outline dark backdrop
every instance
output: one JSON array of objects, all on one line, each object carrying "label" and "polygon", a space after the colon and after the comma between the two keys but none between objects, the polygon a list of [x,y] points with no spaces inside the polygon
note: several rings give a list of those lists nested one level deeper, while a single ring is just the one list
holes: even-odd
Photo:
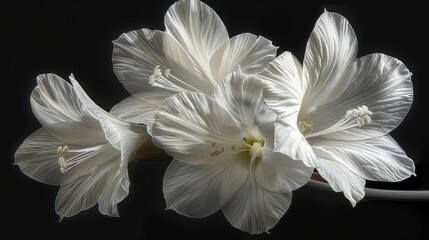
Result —
[{"label": "dark backdrop", "polygon": [[[345,239],[377,238],[382,239],[397,238],[429,239],[429,219],[428,202],[402,202],[363,200],[353,209],[341,194],[321,192],[304,187],[294,192],[294,199],[289,210],[270,234],[251,236],[232,227],[220,212],[204,219],[193,219],[182,216],[170,210],[166,211],[162,190],[162,175],[169,163],[168,159],[131,164],[129,168],[131,183],[130,195],[119,204],[120,218],[112,218],[101,215],[95,207],[59,223],[54,208],[57,187],[45,185],[28,178],[14,164],[13,154],[23,140],[41,126],[30,110],[29,95],[36,84],[35,79],[38,74],[52,72],[66,78],[73,73],[87,92],[101,107],[108,109],[128,95],[113,73],[111,61],[112,43],[121,33],[140,28],[164,29],[163,18],[167,9],[174,1],[122,1],[98,4],[82,2],[58,3],[60,1],[36,1],[29,3],[16,3],[2,6],[1,27],[1,43],[2,123],[1,166],[0,170],[1,234],[12,233],[14,237],[28,236],[49,238],[80,237],[117,237],[147,239],[163,239],[167,237],[194,239],[305,239],[314,238]],[[392,189],[429,189],[429,165],[423,142],[428,133],[424,110],[428,101],[426,82],[428,78],[428,18],[422,4],[417,5],[407,1],[400,5],[348,4],[339,4],[316,2],[294,5],[273,0],[255,1],[224,1],[206,0],[223,20],[231,36],[244,32],[250,32],[271,39],[275,45],[280,46],[278,53],[288,50],[292,52],[302,61],[305,45],[315,22],[324,9],[337,12],[348,18],[355,30],[359,41],[359,56],[380,51],[402,60],[413,73],[415,99],[411,111],[401,125],[391,133],[416,164],[418,175],[399,183],[389,184],[368,182],[368,186]]]}]

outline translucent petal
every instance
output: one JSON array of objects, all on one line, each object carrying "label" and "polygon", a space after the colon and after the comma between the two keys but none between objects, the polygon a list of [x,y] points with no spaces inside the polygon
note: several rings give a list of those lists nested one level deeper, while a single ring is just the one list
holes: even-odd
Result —
[{"label": "translucent petal", "polygon": [[350,80],[350,76],[345,75],[345,70],[352,62],[356,60],[357,52],[357,39],[353,29],[345,17],[335,13],[325,12],[318,19],[307,43],[303,65],[305,81],[308,85],[301,112],[305,115],[314,108],[328,102],[333,98],[340,95],[344,91]]},{"label": "translucent petal", "polygon": [[405,153],[401,148],[390,136],[386,135],[381,137],[359,141],[345,141],[323,140],[313,144],[313,148],[324,152],[328,152],[332,158],[331,160],[343,165],[345,167],[350,171],[359,176],[366,179],[376,181],[382,181],[395,182],[403,180],[415,174],[415,168],[414,163]]},{"label": "translucent petal", "polygon": [[20,145],[15,154],[15,162],[20,168],[22,172],[31,178],[46,184],[56,185],[60,185],[64,176],[60,171],[60,167],[58,163],[57,147],[67,145],[55,138],[44,129],[43,128],[35,132],[25,139],[23,143]]},{"label": "translucent petal", "polygon": [[361,127],[357,127],[323,136],[330,138],[342,140],[345,139],[349,140],[353,139],[358,140],[381,136],[389,132],[398,126],[402,121],[410,109],[413,99],[413,89],[411,79],[411,74],[404,64],[395,58],[382,54],[373,54],[361,58],[351,65],[348,71],[352,72],[353,78],[350,84],[340,97],[331,103],[321,107],[308,116],[314,122],[313,131],[324,129],[333,124],[344,116],[347,110],[359,107],[363,105],[367,106],[372,113],[371,118],[371,123]]},{"label": "translucent petal", "polygon": [[152,129],[153,142],[166,151],[169,155],[173,156],[178,160],[190,163],[196,163],[217,161],[216,159],[228,158],[230,154],[234,154],[235,144],[242,142],[241,131],[237,124],[226,111],[209,97],[203,94],[193,93],[180,93],[167,99],[159,108],[155,117],[155,122]]},{"label": "translucent petal", "polygon": [[295,160],[299,160],[303,161],[306,166],[313,167],[318,167],[318,161],[316,156],[313,151],[311,146],[305,138],[300,131],[286,123],[275,123],[275,140],[274,151],[282,153],[286,155]]},{"label": "translucent petal", "polygon": [[38,86],[36,86],[31,95],[30,100],[33,112],[40,122],[44,125],[57,122],[69,122],[78,121],[91,115],[83,108],[81,103],[77,97],[70,84],[68,83],[60,77],[54,74],[42,74],[37,77]]},{"label": "translucent petal", "polygon": [[112,184],[112,176],[114,176],[119,167],[118,161],[114,161],[116,156],[112,156],[110,159],[105,161],[105,163],[94,169],[90,173],[85,174],[71,182],[60,186],[60,188],[56,199],[55,208],[57,213],[61,218],[66,217],[70,217],[84,210],[88,209],[96,204],[100,195],[108,184]]},{"label": "translucent petal", "polygon": [[290,206],[292,197],[292,193],[290,192],[281,193],[269,191],[257,185],[254,179],[249,177],[244,185],[239,189],[237,193],[233,195],[229,202],[222,207],[222,210],[225,216],[233,226],[243,231],[254,234],[265,232],[274,227]]},{"label": "translucent petal", "polygon": [[178,1],[170,7],[164,19],[167,32],[173,36],[183,47],[190,55],[193,60],[198,64],[198,68],[202,75],[215,86],[217,82],[217,80],[213,78],[211,70],[210,61],[213,55],[220,49],[225,47],[225,44],[229,44],[229,37],[226,29],[223,23],[216,13],[208,6],[201,1],[193,0],[187,0],[183,1]]},{"label": "translucent petal", "polygon": [[244,183],[248,175],[248,170],[240,159],[230,159],[230,161],[224,161],[220,163],[191,165],[175,160],[171,162],[164,176],[164,195],[167,203],[167,207],[187,216],[194,217],[204,217],[212,214],[221,208],[224,202],[227,202],[230,198]]},{"label": "translucent petal", "polygon": [[363,198],[365,194],[364,189],[365,183],[365,179],[355,174],[342,164],[335,160],[335,159],[329,152],[319,149],[315,149],[315,153],[316,153],[319,160],[319,166],[317,169],[319,173],[330,185],[334,191],[338,192],[342,191],[347,199],[351,202],[352,206],[355,206],[357,202]]},{"label": "translucent petal", "polygon": [[276,119],[276,115],[269,108],[265,102],[262,95],[262,90],[263,86],[260,80],[254,75],[243,74],[239,71],[231,74],[215,88],[213,95],[213,99],[218,103],[223,106],[240,126],[245,129],[254,129],[257,125],[272,122]]},{"label": "translucent petal", "polygon": [[270,191],[277,192],[290,192],[306,184],[309,180],[313,171],[313,168],[305,166],[303,162],[294,160],[283,154],[274,152],[270,149],[266,149],[264,145],[263,158],[259,160],[255,168],[255,178],[257,183],[264,188]]},{"label": "translucent petal", "polygon": [[285,121],[296,124],[299,111],[300,111],[302,99],[304,94],[304,87],[302,77],[302,67],[298,60],[289,52],[284,52],[271,63],[267,67],[264,71],[258,74],[263,81],[264,86],[264,90],[263,94],[266,101],[275,112]]}]

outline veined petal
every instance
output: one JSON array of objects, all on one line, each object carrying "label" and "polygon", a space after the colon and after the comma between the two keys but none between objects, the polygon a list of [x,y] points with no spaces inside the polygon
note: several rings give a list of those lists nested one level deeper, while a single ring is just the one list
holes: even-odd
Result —
[{"label": "veined petal", "polygon": [[413,89],[411,79],[411,74],[404,64],[395,58],[382,54],[373,54],[361,58],[351,65],[348,71],[352,72],[353,80],[341,96],[332,103],[322,107],[309,117],[314,123],[321,122],[326,124],[318,126],[315,123],[313,130],[323,129],[334,123],[343,117],[348,110],[364,105],[372,112],[370,124],[366,124],[360,128],[356,127],[323,136],[335,139],[352,139],[359,140],[381,136],[389,132],[398,126],[402,121],[410,109],[413,99]]},{"label": "veined petal", "polygon": [[345,17],[335,13],[325,12],[318,19],[308,41],[304,58],[304,78],[305,82],[308,86],[302,111],[305,115],[315,107],[330,102],[332,98],[341,94],[347,86],[350,80],[350,76],[345,75],[345,71],[349,64],[356,60],[357,52],[357,39],[353,29]]},{"label": "veined petal", "polygon": [[263,158],[259,162],[255,170],[255,179],[258,184],[267,190],[275,192],[291,192],[305,185],[309,180],[314,169],[315,168],[307,167],[302,161],[296,161],[283,154],[274,152],[270,149],[265,149],[263,153]]},{"label": "veined petal", "polygon": [[[134,95],[127,98],[123,100],[117,104],[110,110],[110,114],[111,114],[121,119],[125,120],[129,122],[145,124],[152,118],[154,117],[155,112],[157,108],[162,102],[171,95],[169,94],[165,97],[156,98],[154,95],[154,99],[155,98],[153,102],[149,102],[143,101],[139,98]],[[159,102],[158,106],[155,102]],[[144,94],[140,94],[141,96],[146,95]]]},{"label": "veined petal", "polygon": [[292,193],[290,192],[281,193],[269,191],[257,185],[254,179],[248,177],[246,183],[233,195],[228,203],[221,207],[225,216],[233,226],[243,231],[255,234],[266,232],[277,224],[279,220],[286,212],[290,205],[292,197]]},{"label": "veined petal", "polygon": [[217,85],[213,93],[213,99],[228,111],[228,112],[242,128],[253,129],[258,125],[268,122],[274,122],[276,115],[269,108],[265,102],[262,95],[262,90],[263,86],[260,80],[254,75],[243,74],[239,71],[228,75],[226,79]]},{"label": "veined petal", "polygon": [[33,112],[42,125],[58,122],[68,122],[79,121],[84,118],[90,116],[86,109],[83,108],[81,103],[77,97],[70,84],[60,77],[54,74],[42,74],[37,77],[37,82],[38,86],[32,92],[30,100]]},{"label": "veined petal", "polygon": [[346,167],[337,161],[333,161],[334,157],[330,153],[319,149],[315,149],[315,153],[317,154],[319,161],[319,166],[317,169],[319,173],[330,185],[334,191],[338,192],[342,191],[347,199],[351,202],[352,206],[355,206],[357,202],[363,198],[365,194],[364,189],[365,183],[365,179],[355,174]]},{"label": "veined petal", "polygon": [[66,145],[63,142],[54,137],[42,128],[35,132],[25,139],[18,149],[15,154],[15,162],[20,168],[22,172],[31,178],[46,184],[55,185],[60,185],[64,176],[60,171],[60,167],[58,163],[57,147]]},{"label": "veined petal", "polygon": [[170,7],[164,19],[167,32],[175,38],[191,56],[194,61],[199,64],[198,68],[215,87],[217,82],[212,76],[210,64],[210,60],[217,50],[223,47],[225,43],[229,43],[229,37],[226,29],[223,23],[216,13],[208,6],[201,1],[193,0],[180,0]]},{"label": "veined petal", "polygon": [[256,36],[250,33],[245,33],[232,37],[230,40],[230,44],[228,60],[229,60],[228,65],[230,68],[229,72],[232,72],[235,67],[239,65],[243,73],[250,74],[254,74],[259,72],[263,70],[268,64],[274,60],[278,47],[273,46],[271,41],[261,36]]},{"label": "veined petal", "polygon": [[286,123],[275,123],[275,135],[274,152],[279,152],[286,155],[295,160],[299,160],[303,161],[306,166],[313,167],[318,167],[318,160],[312,149],[311,145],[307,141],[300,131]]},{"label": "veined petal", "polygon": [[[132,94],[138,94],[143,92],[154,91],[159,92],[164,91],[173,93],[178,92],[192,91],[211,92],[213,88],[212,83],[204,80],[196,67],[194,62],[183,48],[172,36],[167,33],[155,30],[141,29],[122,34],[118,39],[114,41],[114,46],[112,58],[115,74],[127,90]],[[155,71],[158,66],[160,75],[155,78]]]},{"label": "veined petal", "polygon": [[127,98],[113,107],[110,112],[111,114],[129,122],[145,124],[147,127],[147,131],[151,136],[153,122],[157,108],[160,106],[163,101],[174,94],[169,91],[165,91],[160,88],[155,88],[151,89],[147,89],[150,90],[145,92],[135,94]]},{"label": "veined petal", "polygon": [[164,194],[167,204],[167,208],[172,209],[184,215],[192,217],[204,217],[212,214],[221,208],[223,203],[229,201],[230,197],[243,185],[247,178],[248,174],[248,170],[242,161],[232,159],[219,163],[213,163],[194,165],[187,164],[177,160],[173,159],[166,171],[164,178],[164,184],[163,188]]},{"label": "veined petal", "polygon": [[261,78],[263,80],[264,88],[263,94],[265,99],[268,104],[276,113],[282,119],[291,123],[297,121],[298,114],[300,110],[305,87],[302,81],[302,67],[298,60],[289,52],[285,52],[280,55],[271,63],[267,67],[264,71],[258,74]]},{"label": "veined petal", "polygon": [[[77,146],[81,148],[85,148],[100,145],[107,143],[107,141],[103,133],[102,129],[100,125],[96,120],[92,119],[85,119],[85,120],[73,122],[61,122],[50,124],[44,127],[45,131],[60,141],[69,145]],[[58,146],[56,145],[51,146],[56,150]]]},{"label": "veined petal", "polygon": [[61,218],[66,217],[70,217],[84,210],[86,210],[93,206],[97,203],[98,198],[106,186],[111,183],[111,178],[119,168],[119,162],[114,160],[117,156],[113,155],[101,165],[97,168],[86,174],[85,174],[71,182],[61,185],[56,199],[55,208],[57,213]]},{"label": "veined petal", "polygon": [[[96,169],[112,156],[119,156],[119,151],[114,148],[106,140],[101,129],[96,129],[88,127],[80,122],[63,122],[48,125],[39,130],[26,139],[16,153],[16,162],[26,174],[35,179],[42,182],[52,184],[67,184]],[[50,180],[43,178],[45,174],[56,177]],[[63,168],[63,177],[56,175],[61,172],[61,168]],[[65,147],[68,149],[59,151],[58,149]],[[60,163],[60,158],[63,158],[64,163]],[[57,182],[61,178],[61,183]]]},{"label": "veined petal", "polygon": [[328,152],[332,158],[331,161],[341,164],[350,171],[359,176],[366,179],[376,181],[380,181],[395,182],[403,180],[415,174],[415,168],[414,163],[411,159],[407,157],[405,153],[397,143],[390,136],[386,135],[381,137],[359,141],[345,141],[325,140],[319,141],[313,145],[313,149],[319,151]]},{"label": "veined petal", "polygon": [[118,209],[117,208],[117,204],[123,200],[127,196],[129,192],[129,187],[130,183],[128,175],[127,165],[125,165],[116,171],[111,171],[107,177],[108,181],[104,188],[102,192],[99,196],[97,201],[99,205],[98,208],[101,214],[115,217],[119,217]]},{"label": "veined petal", "polygon": [[201,163],[215,161],[217,159],[222,159],[232,154],[237,140],[241,142],[240,133],[240,129],[237,124],[228,113],[228,112],[209,97],[203,94],[193,93],[179,93],[167,99],[159,108],[155,116],[155,122],[152,128],[152,134],[154,143],[178,160],[188,163]]},{"label": "veined petal", "polygon": [[121,138],[121,134],[129,132],[139,133],[145,136],[147,132],[145,125],[139,124],[134,124],[126,122],[108,113],[95,104],[89,97],[71,74],[70,79],[73,85],[73,87],[78,96],[80,100],[83,104],[95,118],[99,121],[105,134],[105,138],[117,149],[121,149],[121,144],[120,142]]}]

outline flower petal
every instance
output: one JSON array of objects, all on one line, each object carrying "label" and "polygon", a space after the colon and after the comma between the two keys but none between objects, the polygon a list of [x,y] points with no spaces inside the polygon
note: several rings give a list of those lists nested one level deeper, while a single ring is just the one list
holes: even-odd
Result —
[{"label": "flower petal", "polygon": [[394,182],[401,181],[415,174],[415,168],[414,163],[411,159],[407,157],[405,153],[397,143],[390,136],[386,135],[381,137],[370,139],[363,141],[341,141],[329,140],[319,141],[313,145],[313,149],[317,149],[321,151],[328,152],[332,158],[331,160],[339,163],[355,174],[361,177],[369,180]]},{"label": "flower petal", "polygon": [[164,194],[167,204],[167,208],[172,209],[184,215],[192,217],[204,217],[212,214],[221,208],[222,204],[228,201],[233,194],[244,184],[248,175],[248,170],[241,160],[226,161],[216,164],[206,164],[190,165],[173,159],[166,171],[164,178],[164,184],[163,188]]},{"label": "flower petal", "polygon": [[319,173],[330,185],[334,191],[338,192],[342,191],[347,199],[351,202],[352,206],[355,206],[357,202],[363,198],[365,194],[364,189],[365,183],[365,179],[355,174],[346,167],[337,161],[333,160],[334,158],[329,152],[323,151],[320,149],[315,149],[315,153],[317,154],[319,161],[319,166],[317,169]]},{"label": "flower petal", "polygon": [[83,104],[89,111],[100,123],[105,135],[105,137],[116,149],[121,150],[121,135],[129,133],[138,133],[143,136],[147,136],[147,129],[145,125],[139,124],[134,124],[123,121],[108,113],[94,103],[85,92],[79,84],[75,79],[73,75],[71,75],[70,78],[74,89],[78,96],[80,100]]},{"label": "flower petal", "polygon": [[286,155],[295,160],[299,160],[303,161],[306,166],[313,167],[318,167],[318,161],[316,156],[313,151],[311,145],[307,141],[300,131],[286,123],[275,123],[275,142],[273,152],[279,152]]},{"label": "flower petal", "polygon": [[271,63],[267,67],[264,71],[258,74],[263,81],[264,86],[264,90],[263,94],[266,101],[279,117],[292,124],[292,122],[296,123],[301,106],[301,102],[304,94],[304,88],[302,80],[302,67],[298,60],[289,52],[285,52],[280,55]]},{"label": "flower petal", "polygon": [[154,88],[152,89],[148,89],[149,91],[144,92],[135,94],[127,98],[113,107],[110,112],[112,115],[116,116],[121,119],[134,123],[139,123],[147,125],[147,132],[152,135],[152,131],[151,131],[155,115],[157,109],[161,104],[164,100],[173,95],[170,91],[164,91],[160,88]]},{"label": "flower petal", "polygon": [[62,218],[66,217],[70,217],[84,210],[88,209],[96,204],[99,197],[102,192],[107,185],[112,184],[111,180],[119,166],[119,162],[116,161],[117,155],[109,155],[110,158],[97,168],[67,184],[61,185],[56,200],[55,206],[57,214]]},{"label": "flower petal", "polygon": [[240,230],[254,234],[265,232],[274,227],[282,216],[285,214],[290,205],[292,197],[292,193],[290,192],[281,193],[269,191],[257,185],[254,179],[249,177],[244,185],[239,189],[237,193],[233,195],[228,203],[221,207],[225,216],[232,225]]},{"label": "flower petal", "polygon": [[316,112],[310,116],[314,123],[323,122],[326,124],[320,126],[314,125],[312,130],[322,129],[339,120],[345,115],[346,111],[364,105],[372,112],[371,119],[371,123],[358,128],[353,128],[323,136],[336,139],[352,139],[359,140],[381,136],[396,128],[402,121],[410,109],[413,99],[413,89],[411,79],[411,74],[404,64],[395,58],[382,54],[373,54],[361,58],[351,65],[348,71],[352,72],[353,80],[341,96],[332,103],[322,107]]},{"label": "flower petal", "polygon": [[258,184],[267,190],[275,192],[290,192],[299,188],[308,182],[314,169],[306,166],[303,162],[290,159],[289,157],[283,154],[274,152],[270,149],[265,149],[265,145],[264,148],[263,157],[258,163],[255,169],[255,179]]},{"label": "flower petal", "polygon": [[213,87],[217,82],[212,76],[210,61],[219,49],[224,48],[225,44],[229,44],[229,37],[226,29],[223,23],[216,13],[208,6],[201,1],[193,0],[182,0],[173,4],[168,10],[164,20],[167,31],[170,34],[176,39],[191,56],[194,61],[198,64],[198,68],[208,81],[212,81]]},{"label": "flower petal", "polygon": [[232,154],[237,140],[241,142],[240,133],[240,129],[228,112],[206,95],[195,93],[180,93],[167,99],[159,108],[155,116],[155,122],[152,129],[152,134],[154,143],[166,151],[169,155],[174,156],[177,160],[189,163],[213,162],[216,159],[222,159]]},{"label": "flower petal", "polygon": [[[114,46],[112,58],[114,71],[117,77],[128,91],[133,95],[145,92],[159,92],[164,91],[173,93],[178,92],[193,91],[210,93],[214,87],[210,81],[206,82],[197,70],[194,61],[178,42],[170,35],[164,32],[146,29],[141,29],[122,34],[118,39],[114,41]],[[153,74],[158,65],[161,72],[161,76],[150,83],[150,79]],[[169,73],[165,73],[168,69]]]},{"label": "flower petal", "polygon": [[349,64],[356,60],[357,52],[357,39],[353,29],[345,17],[335,13],[325,12],[318,19],[308,41],[305,54],[303,67],[304,71],[304,78],[308,86],[302,112],[306,115],[311,109],[328,102],[333,98],[340,95],[344,90],[350,80],[349,76],[344,73]]},{"label": "flower petal", "polygon": [[228,111],[228,112],[242,128],[253,129],[258,125],[268,122],[274,122],[276,115],[269,108],[265,102],[262,95],[262,90],[263,86],[260,80],[254,75],[249,75],[243,74],[239,71],[231,74],[223,81],[217,85],[213,93],[213,99]]},{"label": "flower petal", "polygon": [[58,122],[69,122],[78,121],[90,115],[83,107],[73,90],[70,84],[60,77],[54,74],[42,74],[37,77],[37,83],[38,85],[31,94],[31,104],[34,115],[38,118],[42,125]]},{"label": "flower petal", "polygon": [[35,132],[25,139],[23,143],[20,145],[15,154],[15,162],[20,168],[22,172],[31,178],[46,184],[55,185],[60,185],[64,176],[60,171],[60,167],[58,161],[57,147],[67,145],[55,138],[44,129],[42,128]]},{"label": "flower petal", "polygon": [[261,36],[256,36],[250,33],[244,33],[233,37],[230,40],[230,46],[228,59],[229,61],[227,65],[231,67],[229,72],[232,72],[235,67],[239,65],[242,71],[247,74],[252,74],[257,73],[263,70],[269,63],[273,61],[276,55],[277,47],[273,46],[271,41]]},{"label": "flower petal", "polygon": [[118,209],[117,208],[117,204],[120,202],[128,195],[130,182],[128,176],[127,165],[125,165],[118,170],[110,172],[110,176],[107,176],[108,181],[105,187],[102,192],[99,196],[97,201],[99,205],[98,208],[101,214],[115,217],[119,217]]}]

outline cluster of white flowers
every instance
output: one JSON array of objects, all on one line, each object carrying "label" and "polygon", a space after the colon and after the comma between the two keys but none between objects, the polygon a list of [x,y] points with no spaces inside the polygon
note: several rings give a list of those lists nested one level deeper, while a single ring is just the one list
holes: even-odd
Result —
[{"label": "cluster of white flowers", "polygon": [[70,84],[55,74],[42,74],[37,79],[37,85],[31,96],[31,104],[34,114],[43,126],[24,141],[15,154],[16,163],[26,175],[43,183],[60,186],[56,201],[56,212],[62,218],[72,216],[97,204],[100,212],[110,216],[118,216],[117,204],[127,196],[130,185],[127,168],[130,161],[151,157],[162,150],[173,158],[164,176],[163,189],[167,207],[181,214],[192,217],[204,217],[221,210],[228,221],[236,228],[254,234],[265,232],[274,227],[291,205],[292,191],[306,185],[314,173],[318,173],[335,191],[343,193],[353,206],[365,196],[365,180],[396,182],[415,175],[414,163],[389,134],[404,119],[413,101],[411,74],[402,62],[392,57],[379,53],[357,58],[357,38],[348,21],[342,15],[324,11],[316,22],[307,44],[302,65],[290,52],[276,53],[277,49],[267,38],[246,33],[230,38],[224,24],[212,9],[198,0],[180,0],[170,7],[165,16],[165,31],[141,29],[122,34],[114,43],[113,66],[116,75],[131,95],[107,112],[96,105],[86,94],[71,74]]}]

